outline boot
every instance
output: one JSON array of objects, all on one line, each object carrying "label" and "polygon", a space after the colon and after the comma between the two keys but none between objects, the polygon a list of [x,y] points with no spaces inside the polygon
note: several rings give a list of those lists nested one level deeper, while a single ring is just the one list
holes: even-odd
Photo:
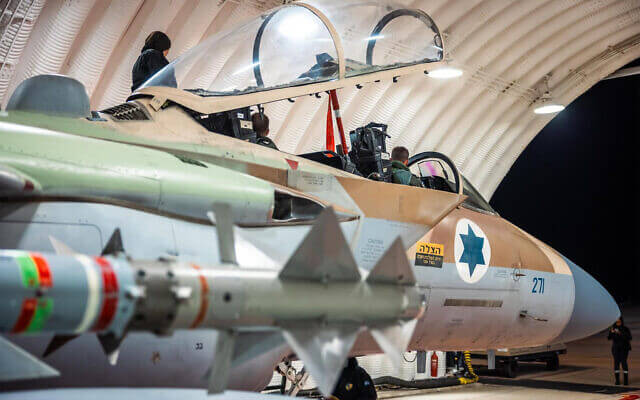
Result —
[{"label": "boot", "polygon": [[615,371],[614,373],[615,381],[615,385],[620,385],[619,372],[620,371]]},{"label": "boot", "polygon": [[624,385],[627,386],[628,386],[628,371],[624,371],[623,373],[624,381]]}]

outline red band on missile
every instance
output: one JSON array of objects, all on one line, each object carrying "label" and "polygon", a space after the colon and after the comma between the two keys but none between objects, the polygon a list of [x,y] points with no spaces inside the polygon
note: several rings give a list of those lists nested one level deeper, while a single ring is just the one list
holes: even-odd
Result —
[{"label": "red band on missile", "polygon": [[30,253],[31,258],[34,262],[37,268],[39,280],[40,287],[52,287],[52,277],[50,269],[47,261],[40,254],[36,253]]},{"label": "red band on missile", "polygon": [[100,265],[103,281],[103,294],[104,296],[101,310],[97,321],[91,330],[96,331],[101,331],[107,328],[112,321],[116,313],[118,298],[118,286],[117,277],[110,263],[105,259],[101,257],[96,257],[95,259],[99,266]]},{"label": "red band on missile", "polygon": [[20,333],[25,331],[30,324],[32,320],[36,310],[37,306],[37,299],[33,298],[28,298],[23,300],[20,314],[10,333]]},{"label": "red band on missile", "polygon": [[23,332],[36,333],[41,331],[49,318],[53,310],[53,299],[49,298],[42,298],[38,299],[34,298],[28,298],[23,300],[20,314],[11,332],[14,333],[21,333]]},{"label": "red band on missile", "polygon": [[200,267],[192,263],[192,267],[198,271],[198,275],[201,289],[200,294],[200,307],[197,315],[190,327],[190,329],[194,329],[198,327],[202,322],[205,318],[208,307],[208,301],[209,287],[207,282],[204,276],[202,275]]}]

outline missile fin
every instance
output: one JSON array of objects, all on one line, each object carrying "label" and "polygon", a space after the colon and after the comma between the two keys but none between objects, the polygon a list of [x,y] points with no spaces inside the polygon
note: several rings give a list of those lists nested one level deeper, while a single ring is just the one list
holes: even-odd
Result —
[{"label": "missile fin", "polygon": [[42,357],[46,357],[48,356],[62,347],[67,343],[72,340],[78,337],[80,335],[55,335],[51,340],[48,345],[44,352]]},{"label": "missile fin", "polygon": [[77,252],[61,241],[50,235],[49,236],[49,240],[56,254],[61,255],[74,255],[78,254]]},{"label": "missile fin", "polygon": [[217,335],[214,357],[212,363],[209,369],[208,393],[211,394],[222,393],[226,388],[231,368],[236,336],[235,332],[223,330],[217,330],[218,336]]},{"label": "missile fin", "polygon": [[[235,368],[255,359],[260,356],[275,349],[280,346],[285,346],[286,342],[283,337],[280,331],[270,330],[266,331],[236,332],[235,337],[233,355],[231,369]],[[201,379],[208,380],[210,376],[212,367],[210,365]]]},{"label": "missile fin", "polygon": [[122,241],[120,229],[116,228],[101,253],[102,256],[109,255],[116,255],[125,252]]},{"label": "missile fin", "polygon": [[415,276],[411,266],[408,261],[401,238],[399,236],[383,255],[368,275],[366,281],[370,283],[395,284],[400,285],[414,285],[416,282]]},{"label": "missile fin", "polygon": [[343,234],[336,216],[331,208],[326,208],[320,215],[310,231],[280,272],[279,277],[284,280],[289,279],[320,281],[351,281],[356,282],[361,280],[361,276],[348,244]]},{"label": "missile fin", "polygon": [[302,361],[314,379],[323,395],[330,396],[345,364],[347,358],[360,330],[360,326],[354,324],[325,326],[310,324],[303,326],[285,327],[283,333],[285,338],[296,354]]},{"label": "missile fin", "polygon": [[61,375],[58,371],[26,351],[0,336],[0,358],[3,362],[0,362],[0,382],[5,382],[24,379],[33,379],[53,377]]},{"label": "missile fin", "polygon": [[286,344],[286,343],[281,332],[272,330],[268,331],[246,332],[237,332],[232,364],[232,367],[237,367],[260,356],[261,355]]},{"label": "missile fin", "polygon": [[234,227],[233,216],[231,206],[227,203],[213,203],[213,211],[208,212],[207,215],[211,222],[216,225],[217,235],[219,248],[220,260],[224,263],[237,264],[235,245]]},{"label": "missile fin", "polygon": [[98,334],[97,337],[108,360],[111,365],[116,365],[119,354],[120,345],[124,339],[124,335],[117,337],[112,333],[105,334]]},{"label": "missile fin", "polygon": [[397,371],[399,370],[402,361],[401,356],[405,352],[410,341],[417,323],[417,318],[409,321],[397,321],[389,325],[370,328],[370,332],[382,350],[385,352],[392,362]]}]

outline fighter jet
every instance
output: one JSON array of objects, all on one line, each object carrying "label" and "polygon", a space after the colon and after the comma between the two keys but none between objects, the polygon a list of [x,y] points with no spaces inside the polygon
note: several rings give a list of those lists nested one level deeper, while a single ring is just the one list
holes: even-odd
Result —
[{"label": "fighter jet", "polygon": [[[386,352],[395,361],[403,350],[478,350],[530,346],[574,340],[603,330],[619,316],[618,307],[606,290],[582,269],[545,244],[500,217],[464,177],[446,155],[430,151],[413,156],[408,165],[420,178],[424,188],[391,184],[385,124],[373,123],[345,134],[339,114],[338,89],[426,72],[443,64],[444,45],[436,24],[425,12],[382,2],[348,3],[317,0],[287,4],[241,26],[202,42],[156,74],[123,104],[92,113],[82,84],[62,76],[37,76],[18,86],[0,120],[0,331],[6,334],[0,350],[4,361],[0,369],[3,391],[58,387],[154,387],[207,388],[211,394],[230,389],[260,391],[271,378],[275,365],[286,358],[301,358],[323,393],[330,394],[346,356]],[[256,145],[250,117],[251,107],[264,114],[264,104],[327,93],[335,113],[340,143],[336,148],[329,134],[323,151],[299,156]]]}]

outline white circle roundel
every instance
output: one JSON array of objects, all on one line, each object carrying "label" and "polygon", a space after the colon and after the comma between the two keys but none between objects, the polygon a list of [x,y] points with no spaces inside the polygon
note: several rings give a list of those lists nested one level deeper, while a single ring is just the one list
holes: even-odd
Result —
[{"label": "white circle roundel", "polygon": [[488,269],[491,256],[491,249],[489,241],[482,229],[475,223],[468,219],[463,218],[457,221],[454,243],[454,253],[455,261],[458,273],[462,280],[468,283],[476,283],[484,276]]}]

